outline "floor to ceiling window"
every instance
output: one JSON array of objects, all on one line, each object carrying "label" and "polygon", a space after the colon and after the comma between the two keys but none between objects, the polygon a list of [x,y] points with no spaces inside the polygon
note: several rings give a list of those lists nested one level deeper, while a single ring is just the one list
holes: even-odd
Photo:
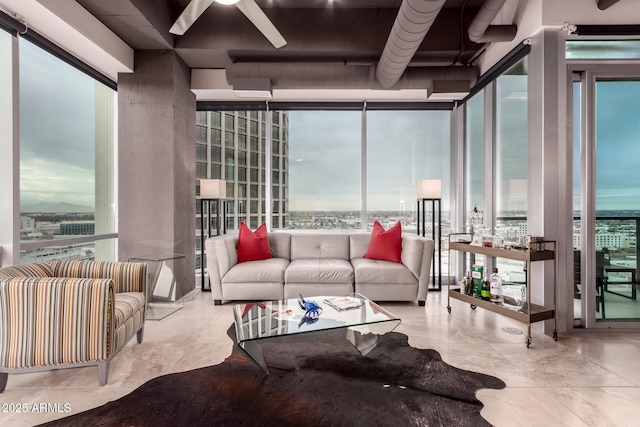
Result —
[{"label": "floor to ceiling window", "polygon": [[[266,204],[270,202],[271,229],[363,230],[371,228],[374,220],[380,220],[386,228],[401,220],[404,231],[416,233],[416,212],[417,182],[422,179],[441,179],[443,186],[443,215],[442,234],[446,236],[450,227],[449,213],[450,159],[450,110],[424,110],[301,109],[258,111],[198,111],[196,115],[196,179],[223,179],[227,181],[227,230],[235,230],[242,221],[254,230],[267,220]],[[200,238],[196,242],[196,267],[200,266]],[[443,251],[443,271],[447,270],[446,251]],[[196,229],[200,232],[200,217],[196,221]],[[363,119],[368,125],[363,130]],[[363,225],[364,212],[368,213]],[[196,215],[200,215],[199,202]]]},{"label": "floor to ceiling window", "polygon": [[604,300],[609,305],[602,318],[611,319],[631,319],[640,320],[640,308],[636,307],[637,265],[638,248],[637,244],[640,222],[640,188],[637,176],[637,159],[640,159],[640,123],[635,119],[637,111],[640,111],[640,80],[600,78],[596,80],[595,88],[596,128],[596,144],[595,148],[596,168],[595,204],[596,214],[595,246],[596,254],[596,278],[600,273],[598,269],[602,268]]},{"label": "floor to ceiling window", "polygon": [[21,262],[44,261],[55,259],[89,259],[110,260],[115,258],[116,209],[114,179],[116,96],[115,91],[24,39],[20,39],[19,48],[20,77],[20,216]]},{"label": "floor to ceiling window", "polygon": [[[527,57],[525,57],[496,79],[495,86],[495,138],[493,187],[494,195],[494,214],[495,218],[494,233],[511,242],[517,242],[520,237],[529,234],[527,230],[527,193],[528,171],[528,108],[527,104],[528,94]],[[495,263],[504,278],[516,282],[526,282],[526,263],[498,258]]]},{"label": "floor to ceiling window", "polygon": [[[367,113],[367,146],[366,150],[367,192],[367,229],[371,228],[375,220],[379,221],[387,228],[400,220],[404,231],[416,232],[416,213],[417,181],[424,179],[440,179],[443,183],[443,188],[448,188],[450,181],[450,111],[390,111],[371,111]],[[449,210],[443,211],[443,225],[446,230],[450,229]],[[448,201],[444,201],[442,205],[449,206]]]},{"label": "floor to ceiling window", "polygon": [[503,74],[497,78],[495,85],[496,130],[495,135],[495,157],[494,196],[495,204],[496,230],[509,240],[526,233],[528,161],[527,90],[527,58],[525,57]]},{"label": "floor to ceiling window", "polygon": [[471,230],[471,221],[470,216],[474,208],[480,212],[484,211],[485,197],[485,131],[484,108],[484,92],[480,92],[472,97],[466,102],[465,117],[465,186],[467,190],[465,193],[465,222],[468,230]]},{"label": "floor to ceiling window", "polygon": [[285,158],[288,162],[288,185],[284,187],[285,197],[288,201],[288,223],[282,226],[289,229],[361,229],[361,146],[362,142],[361,129],[361,111],[288,111],[289,153]]},{"label": "floor to ceiling window", "polygon": [[[498,237],[508,244],[519,244],[521,237],[527,235],[528,134],[528,89],[527,56],[524,56],[498,74],[495,79],[465,102],[465,125],[464,142],[465,164],[465,226],[471,232],[471,212],[476,207],[482,223],[477,232]],[[525,283],[527,273],[523,262],[499,258],[494,260],[477,257],[476,262],[488,268],[497,267],[505,282]]]},{"label": "floor to ceiling window", "polygon": [[573,104],[573,164],[574,222],[573,237],[574,259],[574,324],[578,327],[610,329],[637,328],[640,321],[640,310],[638,306],[638,266],[640,227],[640,190],[636,182],[636,160],[640,154],[637,141],[640,136],[640,126],[634,115],[640,107],[640,75],[637,64],[639,57],[637,40],[567,40],[566,53],[570,72],[574,77],[570,93]]}]

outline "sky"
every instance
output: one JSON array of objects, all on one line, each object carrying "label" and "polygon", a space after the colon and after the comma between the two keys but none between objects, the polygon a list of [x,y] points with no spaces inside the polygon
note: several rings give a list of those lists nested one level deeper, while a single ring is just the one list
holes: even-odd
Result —
[{"label": "sky", "polygon": [[[44,202],[64,202],[91,207],[95,206],[95,86],[94,80],[41,50],[20,38],[21,206]],[[414,210],[417,180],[441,178],[445,189],[449,184],[449,111],[369,111],[367,115],[367,210]],[[289,111],[289,187],[289,210],[359,210],[361,186],[361,111]],[[640,107],[640,82],[599,82],[597,89],[597,209],[640,209],[640,181],[637,177],[637,162],[640,157],[640,122],[637,118]],[[525,127],[508,118],[520,114],[517,107],[527,99],[516,96],[523,89],[509,83],[514,76],[500,77],[504,84],[502,112],[506,126],[498,127],[506,148],[509,141],[523,136]],[[504,182],[522,178],[526,153],[505,149],[500,153],[505,159],[498,164]],[[574,200],[579,207],[579,167],[574,167]],[[575,144],[575,154],[579,157],[579,145]],[[443,205],[448,206],[446,190]]]},{"label": "sky", "polygon": [[91,207],[95,206],[94,188],[95,170],[94,91],[94,80],[67,64],[42,51],[24,39],[20,39],[20,142],[21,206],[44,202],[64,202]]},{"label": "sky", "polygon": [[[640,210],[640,178],[638,178],[638,159],[640,159],[640,121],[638,117],[640,110],[640,81],[598,81],[596,88],[596,210]],[[580,102],[579,83],[574,83],[574,159],[580,159]],[[580,210],[580,167],[574,167],[574,210]]]},{"label": "sky", "polygon": [[[362,171],[361,158],[362,130],[361,111],[289,111],[290,186],[289,190],[290,210],[361,210],[361,177]],[[418,179],[446,178],[444,185],[448,185],[449,167],[447,146],[449,142],[449,111],[370,111],[367,115],[367,204],[369,210],[399,210],[403,204],[407,211],[414,211]]]}]

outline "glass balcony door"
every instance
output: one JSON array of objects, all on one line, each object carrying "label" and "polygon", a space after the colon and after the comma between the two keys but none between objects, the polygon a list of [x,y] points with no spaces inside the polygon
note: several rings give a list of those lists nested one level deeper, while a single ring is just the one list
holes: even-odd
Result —
[{"label": "glass balcony door", "polygon": [[638,328],[640,324],[640,297],[638,293],[638,236],[640,228],[640,188],[637,184],[637,160],[640,156],[640,123],[635,116],[640,108],[640,73],[634,73],[629,66],[601,65],[582,70],[573,85],[574,183],[574,312],[575,324],[589,328]]}]

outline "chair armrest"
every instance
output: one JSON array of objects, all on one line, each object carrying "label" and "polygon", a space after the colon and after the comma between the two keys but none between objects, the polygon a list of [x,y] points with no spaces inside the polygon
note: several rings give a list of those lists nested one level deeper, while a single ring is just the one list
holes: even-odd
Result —
[{"label": "chair armrest", "polygon": [[53,261],[49,263],[53,269],[54,277],[75,278],[112,279],[114,283],[114,290],[116,293],[129,292],[141,292],[146,293],[146,289],[147,267],[146,263],[136,262],[112,262],[90,261]]},{"label": "chair armrest", "polygon": [[214,300],[223,300],[221,280],[224,276],[233,266],[237,264],[237,234],[227,234],[209,238],[205,242],[205,251],[212,296]]},{"label": "chair armrest", "polygon": [[419,301],[425,301],[427,296],[435,245],[435,243],[432,239],[411,234],[403,234],[402,253],[402,262],[418,279],[418,295],[417,297]]},{"label": "chair armrest", "polygon": [[113,318],[115,300],[114,295],[113,281],[108,279],[48,278],[14,278],[0,280],[0,367],[14,369],[94,361],[107,359],[112,351],[113,340],[111,334],[114,329]]}]

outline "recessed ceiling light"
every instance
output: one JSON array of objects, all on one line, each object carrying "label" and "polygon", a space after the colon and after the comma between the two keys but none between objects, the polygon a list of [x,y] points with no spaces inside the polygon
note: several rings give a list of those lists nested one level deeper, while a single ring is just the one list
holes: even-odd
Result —
[{"label": "recessed ceiling light", "polygon": [[232,5],[238,2],[240,0],[215,0],[217,3],[225,5]]}]

